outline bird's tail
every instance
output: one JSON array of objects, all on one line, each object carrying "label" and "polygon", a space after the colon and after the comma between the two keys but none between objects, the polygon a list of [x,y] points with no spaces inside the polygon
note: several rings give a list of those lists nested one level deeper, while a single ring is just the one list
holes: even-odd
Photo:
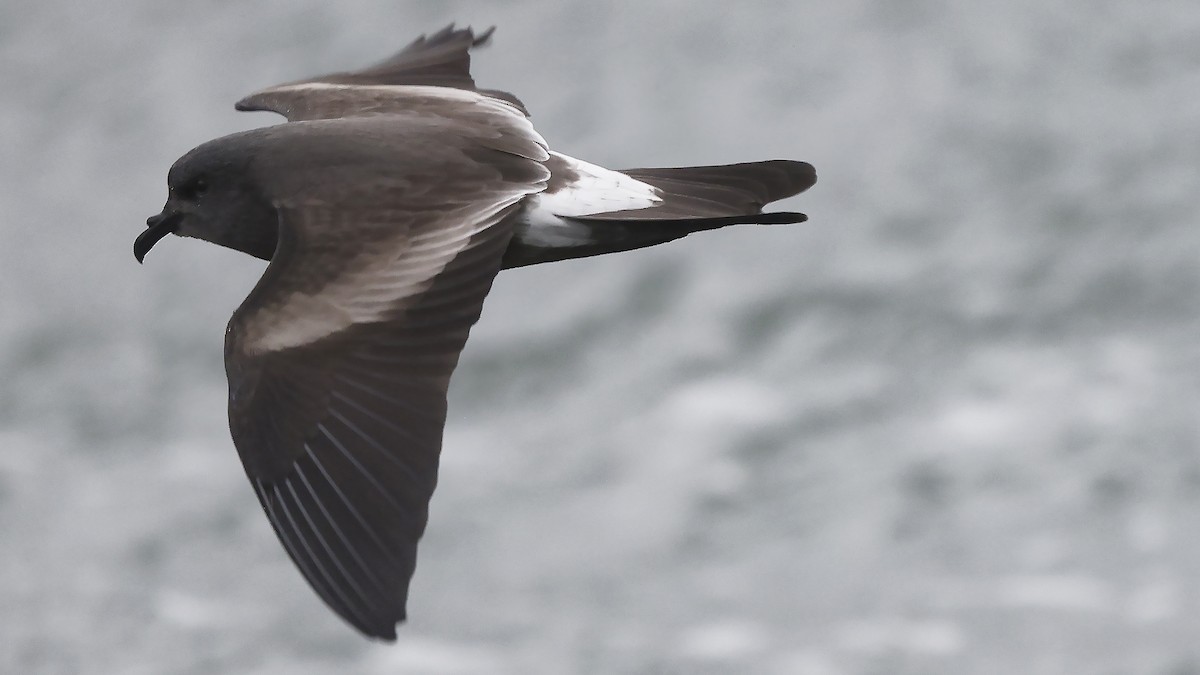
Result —
[{"label": "bird's tail", "polygon": [[785,159],[714,166],[627,169],[617,172],[654,188],[658,201],[644,208],[562,216],[552,245],[546,245],[536,236],[523,236],[519,231],[505,256],[505,268],[642,248],[681,238],[692,233],[738,224],[779,224],[805,222],[807,215],[794,212],[762,213],[764,205],[804,192],[816,182],[815,169],[806,162]]},{"label": "bird's tail", "polygon": [[[652,207],[635,211],[591,215],[590,219],[639,219],[654,220],[746,216],[758,214],[765,205],[803,192],[816,183],[816,172],[810,163],[788,160],[764,161],[713,166],[629,169],[619,172],[658,188],[663,201]],[[796,221],[771,221],[776,222],[803,222],[803,217]]]}]

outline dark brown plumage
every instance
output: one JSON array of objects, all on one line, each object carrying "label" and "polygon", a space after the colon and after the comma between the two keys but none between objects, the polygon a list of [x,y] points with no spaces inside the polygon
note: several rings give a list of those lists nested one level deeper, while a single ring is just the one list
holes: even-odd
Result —
[{"label": "dark brown plumage", "polygon": [[134,243],[138,261],[167,234],[196,237],[271,261],[261,279],[229,321],[225,348],[231,433],[250,482],[287,553],[325,603],[366,635],[391,640],[406,614],[407,593],[437,476],[449,381],[495,276],[502,268],[637,248],[730,224],[800,222],[804,214],[760,212],[765,204],[798,193],[816,182],[810,164],[783,160],[722,166],[612,171],[549,151],[516,98],[504,92],[477,89],[469,71],[469,50],[491,36],[448,27],[373,67],[272,87],[239,101],[238,109],[277,111],[288,123],[215,139],[186,154],[170,169],[168,202]]}]

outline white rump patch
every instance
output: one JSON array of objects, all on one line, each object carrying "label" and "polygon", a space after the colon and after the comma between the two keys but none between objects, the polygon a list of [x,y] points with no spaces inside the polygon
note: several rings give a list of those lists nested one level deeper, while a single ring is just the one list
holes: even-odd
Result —
[{"label": "white rump patch", "polygon": [[622,173],[554,152],[550,152],[579,176],[576,181],[553,193],[540,193],[536,197],[537,206],[548,210],[551,214],[559,216],[582,216],[608,212],[647,208],[663,202],[658,189],[653,186]]},{"label": "white rump patch", "polygon": [[591,239],[589,227],[563,218],[652,207],[663,201],[657,188],[622,173],[554,152],[550,152],[578,175],[577,180],[553,193],[542,192],[529,197],[522,222],[517,222],[517,237],[529,245],[548,247],[575,246],[588,243]]}]

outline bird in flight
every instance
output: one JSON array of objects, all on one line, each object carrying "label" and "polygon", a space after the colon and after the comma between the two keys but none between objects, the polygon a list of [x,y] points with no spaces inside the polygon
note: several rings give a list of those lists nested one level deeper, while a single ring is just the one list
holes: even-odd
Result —
[{"label": "bird in flight", "polygon": [[470,49],[488,42],[492,29],[479,34],[451,25],[371,67],[269,87],[237,102],[236,109],[276,111],[288,122],[210,140],[180,157],[168,173],[169,198],[133,244],[138,262],[167,234],[198,238],[270,261],[269,266],[227,325],[225,349],[231,435],[253,489],[287,553],[324,603],[367,636],[393,641],[397,622],[405,621],[408,590],[436,479],[451,376],[496,275],[501,269],[635,249],[730,225],[794,223],[807,220],[801,212],[762,213],[764,205],[805,191],[817,180],[811,164],[778,160],[716,166],[611,170],[549,150],[520,101],[509,93],[477,87],[470,73]]}]

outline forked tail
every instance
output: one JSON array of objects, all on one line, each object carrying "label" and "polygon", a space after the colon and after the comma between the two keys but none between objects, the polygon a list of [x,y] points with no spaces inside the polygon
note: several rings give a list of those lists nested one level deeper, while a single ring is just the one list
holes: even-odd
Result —
[{"label": "forked tail", "polygon": [[620,213],[596,214],[588,217],[595,219],[634,219],[701,218],[725,216],[740,216],[758,214],[767,204],[799,194],[816,183],[816,174],[812,165],[805,162],[786,160],[763,161],[714,166],[630,169],[619,172],[657,188],[662,202],[648,208]]},{"label": "forked tail", "polygon": [[642,248],[677,239],[691,233],[738,224],[779,224],[805,222],[807,215],[795,212],[762,213],[764,205],[801,193],[816,183],[815,169],[808,163],[786,159],[715,166],[628,169],[615,172],[552,152],[550,185],[546,192],[532,200],[519,222],[504,259],[505,268]]}]

